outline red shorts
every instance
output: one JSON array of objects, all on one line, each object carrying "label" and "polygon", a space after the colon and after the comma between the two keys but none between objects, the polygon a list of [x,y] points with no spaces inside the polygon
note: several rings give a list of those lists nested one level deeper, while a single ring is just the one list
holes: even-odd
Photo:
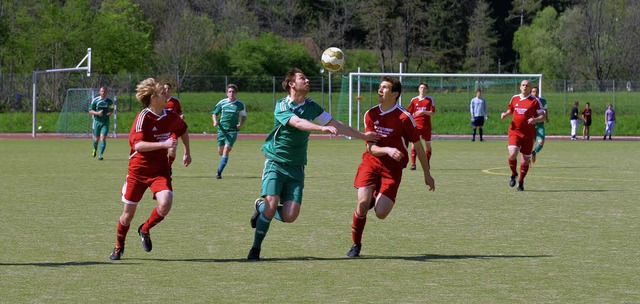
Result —
[{"label": "red shorts", "polygon": [[531,155],[534,147],[535,136],[527,136],[521,133],[509,132],[508,137],[508,146],[510,147],[512,146],[519,147],[519,151],[524,155]]},{"label": "red shorts", "polygon": [[164,176],[144,177],[133,177],[127,174],[122,190],[122,201],[127,204],[136,204],[140,202],[146,189],[150,188],[153,194],[165,190],[172,191],[171,177]]},{"label": "red shorts", "polygon": [[354,188],[369,187],[374,187],[375,193],[379,193],[383,194],[395,202],[402,176],[402,168],[389,168],[375,164],[371,164],[368,162],[361,162],[358,168],[356,176],[354,180]]},{"label": "red shorts", "polygon": [[420,137],[426,141],[426,142],[430,142],[431,140],[432,134],[432,130],[431,126],[426,126],[422,127],[417,127],[417,130],[420,135]]}]

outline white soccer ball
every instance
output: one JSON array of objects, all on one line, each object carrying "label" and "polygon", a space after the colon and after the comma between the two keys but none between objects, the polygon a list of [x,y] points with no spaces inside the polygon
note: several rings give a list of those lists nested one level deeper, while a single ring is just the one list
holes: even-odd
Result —
[{"label": "white soccer ball", "polygon": [[344,54],[342,50],[336,47],[329,47],[324,51],[322,55],[321,62],[322,66],[329,71],[334,72],[341,70],[344,66],[345,58]]}]

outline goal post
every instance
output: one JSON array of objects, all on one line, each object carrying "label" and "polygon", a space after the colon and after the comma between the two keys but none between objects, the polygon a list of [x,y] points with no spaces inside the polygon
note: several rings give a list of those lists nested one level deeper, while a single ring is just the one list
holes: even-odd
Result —
[{"label": "goal post", "polygon": [[[36,138],[36,127],[37,121],[36,117],[37,107],[37,77],[41,74],[61,72],[80,71],[86,71],[87,76],[90,77],[91,75],[91,48],[87,48],[87,53],[80,62],[75,68],[64,68],[44,70],[37,71],[33,71],[32,76],[32,137]],[[85,66],[82,66],[84,62]]]},{"label": "goal post", "polygon": [[348,121],[349,126],[362,131],[363,123],[361,119],[366,111],[377,103],[377,92],[381,76],[387,76],[394,77],[400,80],[403,86],[403,91],[399,100],[400,104],[406,107],[410,99],[418,95],[418,87],[421,82],[426,82],[429,87],[427,95],[434,97],[437,112],[464,112],[469,113],[469,101],[475,96],[475,88],[482,88],[486,100],[488,95],[493,101],[504,102],[499,105],[493,102],[492,106],[496,109],[504,109],[513,95],[520,93],[519,85],[522,80],[528,80],[542,92],[542,74],[462,74],[440,73],[385,73],[353,72],[343,76],[342,88],[338,104],[337,115],[339,120]]},{"label": "goal post", "polygon": [[[63,134],[67,137],[92,137],[93,133],[93,116],[88,113],[91,104],[94,99],[99,96],[99,89],[93,88],[71,88],[67,90],[66,95],[58,120],[55,132]],[[111,128],[113,138],[117,138],[117,95],[113,95],[114,106],[112,114],[113,120],[113,125]]]}]

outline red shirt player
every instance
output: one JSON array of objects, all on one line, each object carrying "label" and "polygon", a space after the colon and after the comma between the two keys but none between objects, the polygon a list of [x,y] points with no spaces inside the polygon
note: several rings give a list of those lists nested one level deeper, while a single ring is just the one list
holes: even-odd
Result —
[{"label": "red shirt player", "polygon": [[528,80],[523,80],[520,86],[521,94],[512,97],[506,112],[501,113],[501,119],[513,115],[513,118],[508,131],[508,147],[509,155],[508,162],[512,173],[509,184],[512,188],[515,184],[517,175],[517,160],[518,152],[522,153],[522,161],[520,167],[520,176],[518,180],[517,191],[523,191],[524,179],[528,171],[532,152],[536,136],[535,123],[544,121],[544,111],[539,104],[538,99],[531,94],[532,87]]},{"label": "red shirt player", "polygon": [[152,250],[152,245],[149,230],[163,220],[171,209],[173,195],[170,172],[170,166],[167,159],[167,149],[176,147],[178,136],[182,139],[185,150],[183,161],[184,166],[188,166],[191,162],[187,125],[177,114],[164,110],[168,96],[166,89],[152,78],[148,78],[137,85],[136,98],[146,107],[139,112],[132,125],[129,137],[130,150],[128,173],[122,191],[122,200],[124,204],[124,210],[118,221],[116,246],[110,256],[111,260],[119,260],[124,252],[126,236],[135,213],[137,205],[141,200],[145,191],[150,188],[157,203],[150,216],[138,229],[138,233],[141,237],[143,249],[148,252]]},{"label": "red shirt player", "polygon": [[402,171],[408,163],[407,148],[408,143],[414,143],[424,174],[425,184],[429,186],[429,190],[435,190],[435,183],[430,174],[429,163],[426,157],[413,116],[406,110],[397,104],[403,86],[397,79],[389,77],[383,77],[378,92],[380,104],[368,110],[365,116],[365,132],[376,132],[379,136],[379,141],[366,143],[368,148],[363,154],[354,182],[354,187],[358,189],[358,199],[352,222],[352,235],[353,245],[347,255],[352,258],[360,255],[362,236],[366,222],[368,210],[373,208],[378,218],[382,219],[386,218],[394,206],[398,190],[402,177]]},{"label": "red shirt player", "polygon": [[[179,99],[171,95],[172,91],[172,87],[170,83],[164,83],[164,87],[167,92],[168,96],[167,102],[165,108],[168,111],[176,113],[180,118],[184,120],[184,117]],[[168,158],[170,167],[174,161],[176,157],[176,149],[171,147],[168,151]]]},{"label": "red shirt player", "polygon": [[[429,162],[432,154],[431,139],[432,133],[431,118],[436,112],[434,99],[427,95],[428,85],[425,81],[419,84],[419,96],[414,97],[411,101],[407,109],[414,117],[420,135],[425,141],[425,150]],[[412,145],[411,156],[411,170],[416,170],[416,150]]]}]

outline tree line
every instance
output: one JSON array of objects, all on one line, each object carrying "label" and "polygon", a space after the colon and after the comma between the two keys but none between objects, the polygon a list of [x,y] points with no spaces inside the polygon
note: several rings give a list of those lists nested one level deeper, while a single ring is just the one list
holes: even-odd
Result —
[{"label": "tree line", "polygon": [[89,47],[93,48],[92,68],[94,73],[109,74],[127,73],[176,75],[178,79],[191,75],[282,75],[292,66],[298,66],[311,76],[320,74],[318,58],[323,49],[330,46],[341,47],[348,55],[346,71],[352,71],[360,67],[363,71],[396,72],[401,62],[405,72],[456,73],[543,73],[547,79],[638,80],[640,75],[640,52],[636,52],[640,36],[640,1],[610,0],[429,0],[191,0],[5,0],[0,3],[0,72],[4,74],[29,74],[35,70],[75,66]]}]

